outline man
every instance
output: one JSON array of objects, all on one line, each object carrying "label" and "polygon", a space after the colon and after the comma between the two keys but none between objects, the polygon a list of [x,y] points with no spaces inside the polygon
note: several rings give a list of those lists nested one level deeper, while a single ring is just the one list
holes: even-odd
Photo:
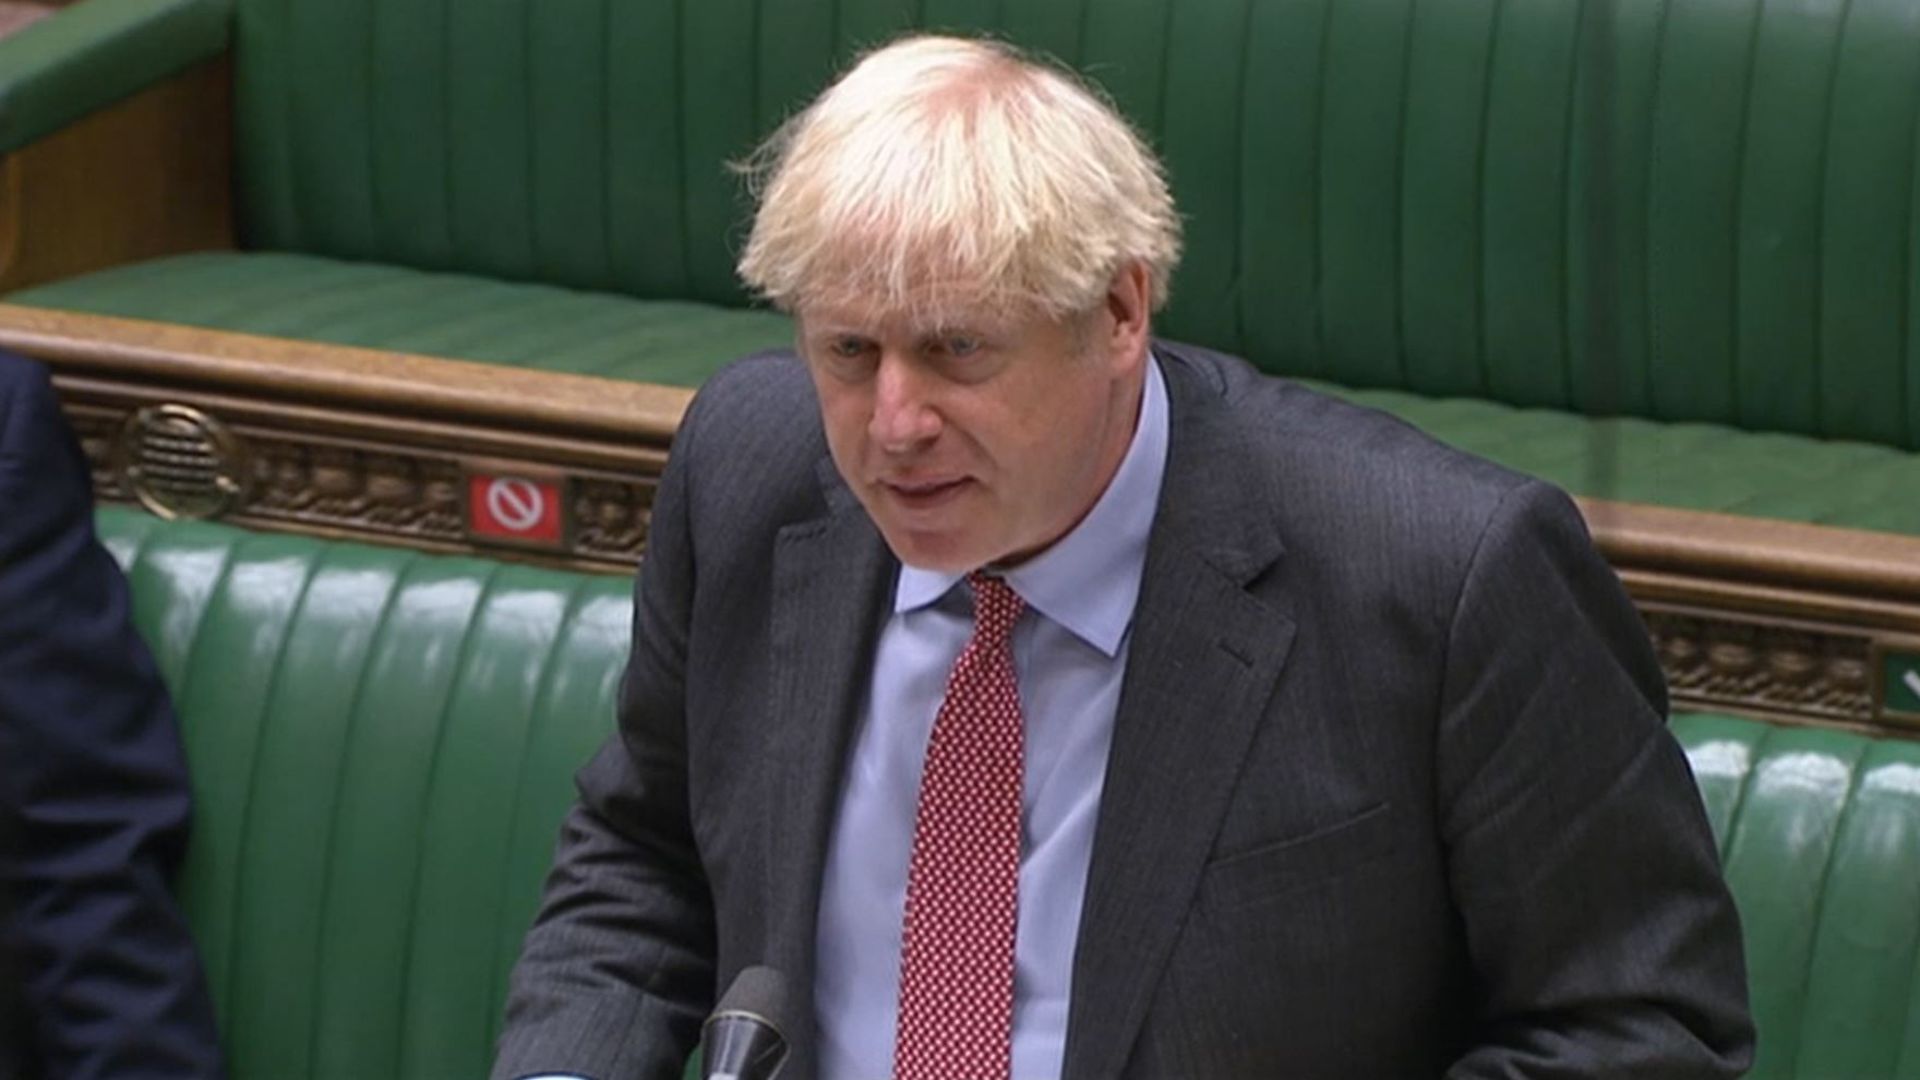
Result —
[{"label": "man", "polygon": [[223,1074],[210,1000],[187,925],[170,892],[169,879],[185,847],[189,815],[187,772],[176,721],[152,658],[132,628],[127,583],[94,534],[87,462],[60,412],[44,367],[0,352],[0,1077],[93,1080],[97,1078],[213,1078]]},{"label": "man", "polygon": [[995,44],[920,37],[874,52],[779,132],[757,162],[761,200],[742,276],[797,319],[799,357],[764,355],[731,367],[706,385],[681,428],[654,513],[617,735],[583,771],[544,902],[516,971],[496,1075],[669,1076],[679,1067],[717,990],[753,964],[782,971],[797,1002],[792,1076],[1711,1076],[1742,1069],[1752,1048],[1737,922],[1684,758],[1664,729],[1665,688],[1637,617],[1560,492],[1442,447],[1396,421],[1259,375],[1238,360],[1150,340],[1149,323],[1178,255],[1178,222],[1158,166],[1126,125],[1073,79]]}]

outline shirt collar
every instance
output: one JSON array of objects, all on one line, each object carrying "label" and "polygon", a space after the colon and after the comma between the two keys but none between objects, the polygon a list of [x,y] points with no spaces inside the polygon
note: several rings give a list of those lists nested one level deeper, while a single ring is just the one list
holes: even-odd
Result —
[{"label": "shirt collar", "polygon": [[[1164,475],[1168,445],[1168,401],[1163,375],[1150,355],[1139,419],[1126,455],[1101,497],[1075,528],[1042,553],[1005,573],[1005,579],[1028,605],[1110,657],[1116,656],[1134,612],[1144,569],[1147,544]],[[902,565],[896,586],[893,611],[902,613],[933,604],[965,576]]]}]

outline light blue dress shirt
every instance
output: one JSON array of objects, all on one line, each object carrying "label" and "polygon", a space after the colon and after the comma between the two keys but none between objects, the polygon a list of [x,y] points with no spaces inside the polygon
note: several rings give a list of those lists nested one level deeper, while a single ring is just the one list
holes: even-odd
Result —
[{"label": "light blue dress shirt", "polygon": [[[1149,360],[1142,406],[1131,445],[1107,490],[1077,527],[1047,550],[1006,573],[1005,579],[1029,606],[1013,633],[1012,646],[1025,726],[1024,828],[1018,895],[1012,1074],[1019,1080],[1061,1075],[1072,966],[1101,792],[1149,535],[1167,461],[1168,423],[1166,389],[1157,364]],[[903,566],[895,590],[894,609],[878,643],[869,695],[847,770],[824,871],[817,934],[815,1000],[821,1080],[870,1080],[890,1076],[898,1002],[902,924],[914,819],[926,746],[951,668],[972,632],[971,606],[961,576]]]},{"label": "light blue dress shirt", "polygon": [[[1029,607],[1015,628],[1012,644],[1025,725],[1024,830],[1018,900],[1012,1073],[1015,1080],[1037,1080],[1061,1074],[1073,959],[1101,792],[1151,525],[1165,470],[1168,440],[1168,403],[1163,376],[1150,358],[1139,419],[1127,454],[1099,502],[1065,538],[1004,576]],[[815,995],[820,1080],[880,1080],[891,1075],[905,891],[924,752],[951,667],[972,632],[971,607],[960,576],[903,566],[895,590],[894,612],[883,631],[824,869],[817,936]],[[529,1080],[580,1080],[556,1074]]]}]

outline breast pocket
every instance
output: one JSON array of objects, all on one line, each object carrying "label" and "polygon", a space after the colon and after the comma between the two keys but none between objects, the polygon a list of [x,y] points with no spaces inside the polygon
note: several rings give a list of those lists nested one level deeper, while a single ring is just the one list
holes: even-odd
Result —
[{"label": "breast pocket", "polygon": [[1382,859],[1392,848],[1390,804],[1382,802],[1335,823],[1218,858],[1208,865],[1204,877],[1204,891],[1213,903],[1229,908],[1243,906],[1309,885],[1337,878]]}]

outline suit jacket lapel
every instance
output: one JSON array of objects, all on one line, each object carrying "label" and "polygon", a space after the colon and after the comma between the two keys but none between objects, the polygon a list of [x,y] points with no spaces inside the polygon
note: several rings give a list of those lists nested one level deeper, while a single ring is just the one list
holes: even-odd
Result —
[{"label": "suit jacket lapel", "polygon": [[1245,753],[1280,675],[1295,625],[1286,611],[1244,587],[1282,555],[1272,512],[1260,495],[1235,485],[1238,471],[1219,466],[1249,451],[1233,434],[1217,387],[1178,361],[1165,364],[1171,410],[1169,460],[1138,602],[1103,794],[1077,948],[1064,1067],[1069,1078],[1113,1077],[1121,1072],[1190,905],[1235,785]]},{"label": "suit jacket lapel", "polygon": [[778,722],[771,727],[771,802],[766,820],[769,913],[767,962],[785,975],[796,1024],[794,1075],[813,1075],[812,996],[819,889],[832,823],[862,689],[867,685],[878,632],[884,623],[897,566],[877,531],[827,461],[818,468],[830,511],[827,516],[783,528],[776,542],[771,609],[774,670],[780,673],[773,703]]}]

